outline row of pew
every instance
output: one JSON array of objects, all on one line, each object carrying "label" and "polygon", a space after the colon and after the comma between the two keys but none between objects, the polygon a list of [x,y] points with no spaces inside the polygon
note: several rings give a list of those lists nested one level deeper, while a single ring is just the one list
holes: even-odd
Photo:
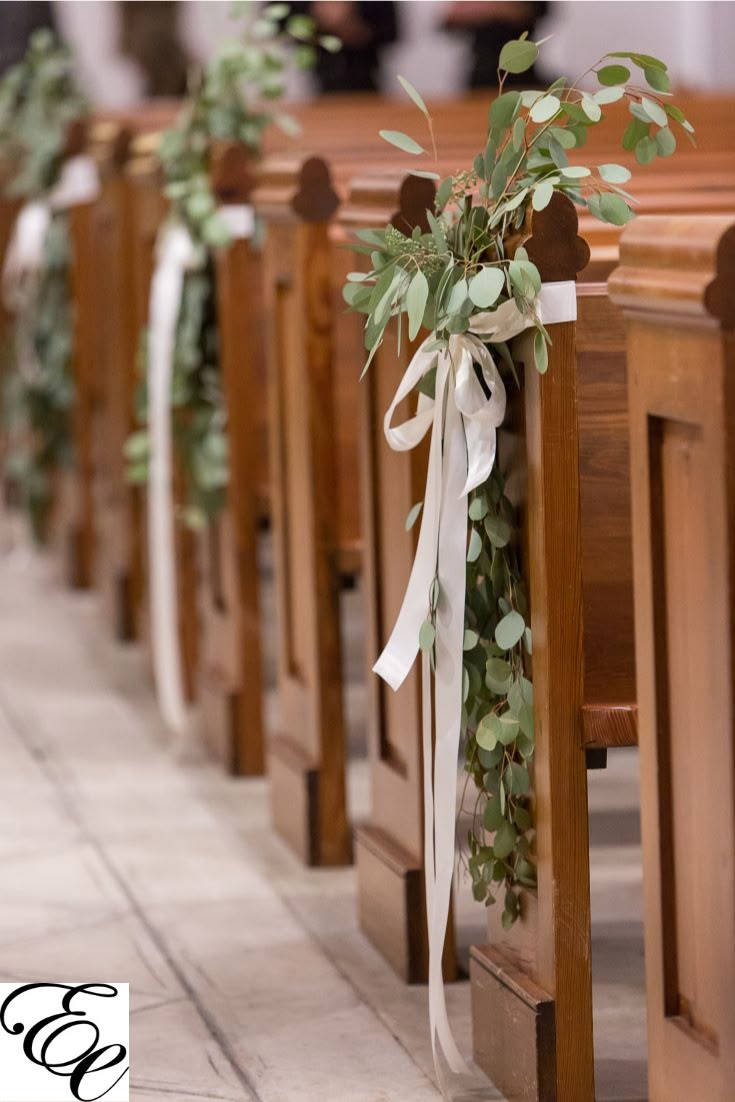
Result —
[{"label": "row of pew", "polygon": [[[732,723],[731,504],[735,293],[735,114],[727,98],[693,96],[681,105],[696,127],[699,148],[635,173],[641,219],[626,229],[619,257],[618,230],[583,217],[561,196],[534,217],[525,246],[545,280],[577,280],[578,320],[553,326],[548,374],[528,370],[500,434],[499,455],[523,519],[525,562],[532,602],[537,749],[533,768],[538,890],[525,893],[521,919],[508,931],[490,907],[487,945],[472,948],[471,969],[475,1059],[510,1099],[589,1101],[594,1098],[587,771],[617,747],[641,744],[650,1098],[726,1100],[735,1069],[735,901],[732,897],[735,812]],[[371,666],[392,627],[410,570],[417,532],[405,532],[405,516],[423,494],[427,453],[396,454],[382,440],[382,418],[412,352],[387,339],[362,382],[362,322],[344,310],[339,288],[360,262],[348,249],[356,228],[424,226],[434,184],[406,173],[401,157],[373,137],[384,121],[415,133],[415,112],[368,98],[301,107],[302,151],[274,140],[257,167],[238,146],[214,144],[209,160],[219,202],[252,204],[265,229],[264,245],[240,239],[216,257],[217,305],[231,472],[226,509],[203,534],[179,527],[176,536],[181,648],[188,698],[197,704],[202,735],[225,768],[248,776],[268,772],[274,828],[308,866],[356,863],[360,927],[407,983],[427,980],[428,952],[424,898],[422,763],[418,672],[395,694],[366,670],[372,811],[367,823],[350,823],[346,795],[347,746],[339,601],[341,586],[359,576],[367,614],[366,653]],[[155,143],[172,110],[165,106],[133,117],[103,117],[90,128],[88,148],[100,167],[101,198],[72,212],[77,462],[53,526],[69,579],[97,588],[107,621],[117,638],[146,640],[149,633],[143,494],[126,483],[122,447],[133,426],[137,349],[146,322],[155,239],[167,211]],[[258,535],[265,522],[272,530],[278,622],[277,681],[280,726],[266,744]],[[441,172],[468,166],[484,137],[487,102],[474,99],[436,107]],[[620,126],[613,119],[600,128],[584,163],[631,160],[615,150]],[[451,923],[442,964],[447,981],[459,975]]]}]

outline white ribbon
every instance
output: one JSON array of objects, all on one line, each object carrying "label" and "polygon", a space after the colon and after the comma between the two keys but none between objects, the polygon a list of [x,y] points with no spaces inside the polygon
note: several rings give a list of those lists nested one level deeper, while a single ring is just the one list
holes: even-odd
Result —
[{"label": "white ribbon", "polygon": [[[462,709],[462,666],[466,573],[467,495],[487,479],[495,462],[497,430],[505,416],[506,396],[503,382],[487,344],[508,341],[533,325],[533,320],[519,311],[512,299],[493,310],[472,315],[468,333],[450,336],[447,350],[428,351],[430,338],[419,347],[405,373],[383,422],[388,445],[399,451],[413,449],[431,428],[431,437],[425,496],[415,559],[401,609],[389,641],[373,669],[396,691],[406,678],[418,655],[420,627],[429,616],[430,592],[436,577],[440,586],[436,617],[434,693],[435,734],[432,746],[432,696],[428,653],[422,657],[422,726],[424,779],[425,875],[429,949],[429,1016],[435,1067],[444,1091],[448,1093],[439,1059],[441,1052],[451,1072],[467,1087],[472,1075],[456,1044],[448,1019],[442,976],[442,956],[446,936],[455,854],[456,780]],[[536,316],[545,325],[576,319],[576,284],[569,281],[543,284],[535,303]],[[436,366],[435,399],[420,394],[416,414],[400,425],[392,425],[395,410],[432,367]],[[479,365],[489,398],[475,373],[473,364]]]},{"label": "white ribbon", "polygon": [[[188,231],[181,223],[170,221],[162,229],[156,247],[156,263],[151,285],[149,308],[148,383],[150,462],[148,493],[148,553],[150,584],[151,645],[157,698],[164,721],[175,733],[185,730],[187,715],[179,640],[175,537],[172,486],[173,466],[170,404],[176,331],[186,271],[195,269],[203,259]],[[227,205],[218,210],[232,238],[249,238],[253,231],[253,209],[245,205]]]},{"label": "white ribbon", "polygon": [[45,197],[32,200],[24,204],[17,216],[4,258],[2,277],[3,302],[12,313],[22,309],[28,304],[43,263],[44,244],[53,212],[65,210],[77,205],[93,202],[99,194],[99,177],[95,163],[89,156],[79,155],[68,159],[63,163],[58,182]]}]

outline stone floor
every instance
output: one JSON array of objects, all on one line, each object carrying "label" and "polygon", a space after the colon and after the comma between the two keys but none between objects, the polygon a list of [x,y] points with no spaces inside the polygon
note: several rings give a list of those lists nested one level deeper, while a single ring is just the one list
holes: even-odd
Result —
[{"label": "stone floor", "polygon": [[[269,830],[266,784],[223,777],[189,742],[171,746],[160,726],[139,652],[106,641],[91,597],[62,591],[48,564],[20,543],[0,555],[0,980],[87,979],[131,982],[131,1096],[138,1102],[197,1099],[281,1102],[426,1102],[437,1099],[427,1034],[425,988],[407,988],[397,980],[356,929],[353,870],[305,871]],[[630,1101],[645,1098],[645,1054],[635,756],[623,753],[609,770],[591,776],[598,1097]],[[470,1047],[467,983],[449,989],[450,1010],[461,1047]],[[356,761],[350,775],[352,806],[359,816],[368,799],[364,762]],[[462,895],[459,910],[463,940],[469,941],[479,916]],[[360,693],[351,692],[351,713],[359,717]]]}]

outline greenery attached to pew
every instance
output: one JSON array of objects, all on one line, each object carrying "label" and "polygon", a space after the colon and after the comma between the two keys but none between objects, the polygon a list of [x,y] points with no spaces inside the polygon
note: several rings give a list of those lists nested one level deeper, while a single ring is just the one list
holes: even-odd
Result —
[{"label": "greenery attached to pew", "polygon": [[[621,141],[641,165],[674,153],[677,142],[673,123],[691,137],[693,127],[670,99],[666,64],[651,56],[625,50],[605,55],[573,83],[561,76],[544,91],[503,91],[506,76],[527,71],[538,57],[539,47],[524,36],[505,45],[500,56],[498,95],[490,105],[487,138],[471,169],[442,179],[431,169],[414,173],[439,180],[434,210],[427,212],[430,233],[415,229],[409,238],[393,226],[361,232],[358,250],[370,256],[371,271],[351,273],[343,294],[350,307],[366,315],[367,369],[393,319],[400,350],[404,318],[409,341],[427,329],[426,351],[452,350],[452,335],[470,332],[476,312],[493,310],[511,299],[532,324],[535,367],[541,374],[547,370],[550,337],[535,312],[542,279],[522,245],[530,211],[543,211],[557,190],[601,220],[620,226],[633,217],[632,198],[623,188],[632,174],[625,166],[609,163],[590,168],[569,157],[585,144],[589,130],[602,120],[605,106],[625,100],[631,117]],[[486,483],[471,493],[469,500],[464,656],[463,719],[467,781],[474,780],[466,862],[476,899],[490,905],[503,890],[503,926],[510,926],[519,915],[521,889],[535,885],[530,767],[535,753],[529,604],[519,557],[517,514],[505,491],[504,475],[497,462]],[[506,384],[521,384],[512,346],[484,337]],[[436,577],[427,598],[427,615],[420,634],[420,647],[434,655],[439,584]],[[380,136],[409,155],[427,153],[418,141],[404,133],[385,130]],[[438,157],[431,117],[418,90],[400,77],[403,88],[426,119],[434,160]],[[424,376],[418,388],[434,398],[435,369]],[[418,519],[420,504],[410,511],[407,528]]]},{"label": "greenery attached to pew", "polygon": [[[183,477],[185,503],[179,514],[188,527],[202,528],[223,508],[229,475],[225,409],[218,366],[218,344],[213,251],[231,243],[228,228],[218,211],[210,174],[210,154],[213,141],[241,142],[258,158],[265,131],[274,123],[290,134],[299,130],[294,120],[269,106],[283,96],[285,75],[292,56],[297,67],[308,70],[315,61],[315,42],[331,52],[340,48],[339,40],[331,36],[315,37],[315,22],[307,16],[291,15],[288,3],[274,3],[257,12],[250,3],[236,3],[231,15],[247,17],[240,37],[224,45],[196,81],[196,85],[175,126],[163,133],[159,154],[166,181],[165,193],[171,204],[170,217],[187,227],[199,255],[194,269],[186,274],[176,334],[171,395],[176,452]],[[135,484],[148,482],[149,440],[145,427],[131,436],[126,445],[128,479]],[[139,424],[144,425],[148,414],[145,384],[141,385],[137,412]]]},{"label": "greenery attached to pew", "polygon": [[[17,482],[30,514],[34,534],[39,540],[45,537],[55,471],[73,461],[70,416],[74,391],[71,367],[73,344],[73,314],[70,291],[71,252],[66,211],[53,212],[45,241],[41,270],[28,278],[13,296],[16,312],[16,355],[4,383],[4,415],[10,439],[6,473]],[[47,29],[33,33],[25,57],[8,70],[0,83],[0,140],[6,196],[26,201],[45,200],[58,182],[72,128],[87,116],[87,106],[75,82],[71,53]]]}]

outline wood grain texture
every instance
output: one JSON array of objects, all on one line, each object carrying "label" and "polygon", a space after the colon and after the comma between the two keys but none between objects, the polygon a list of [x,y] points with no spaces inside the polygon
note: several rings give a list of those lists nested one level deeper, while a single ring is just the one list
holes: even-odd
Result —
[{"label": "wood grain texture", "polygon": [[[261,267],[251,242],[240,238],[216,254],[216,284],[219,366],[226,410],[230,475],[226,509],[201,536],[203,569],[199,573],[201,641],[198,676],[203,736],[228,770],[248,775],[263,773],[264,763],[263,679],[258,565],[259,485],[259,448],[264,446],[267,411],[264,370]],[[220,143],[211,150],[211,170],[215,194],[223,204],[249,200],[251,165],[244,146]]]},{"label": "wood grain texture", "polygon": [[636,639],[641,769],[641,795],[650,1099],[654,1102],[678,1102],[695,1097],[721,1102],[731,1097],[735,1070],[735,752],[733,740],[734,547],[735,531],[735,310],[732,292],[735,257],[735,222],[730,218],[643,219],[623,235],[620,269],[610,279],[610,295],[624,306],[627,326],[630,407]]},{"label": "wood grain texture", "polygon": [[266,337],[269,391],[272,512],[279,639],[278,662],[280,737],[272,747],[270,768],[271,794],[275,826],[303,859],[315,864],[342,864],[351,859],[351,837],[347,817],[345,787],[345,742],[339,614],[338,525],[333,492],[337,459],[334,401],[331,250],[328,223],[321,219],[335,208],[329,173],[310,158],[303,165],[297,161],[266,178],[254,194],[255,206],[268,222],[264,258]]},{"label": "wood grain texture", "polygon": [[135,637],[135,599],[140,586],[141,563],[136,544],[135,495],[125,476],[124,444],[134,425],[134,368],[137,342],[130,311],[132,292],[132,250],[129,192],[124,170],[129,153],[131,132],[123,123],[99,123],[91,129],[91,146],[100,178],[100,194],[94,208],[95,279],[92,323],[95,327],[97,392],[93,424],[95,533],[96,542],[95,583],[103,615],[113,636],[124,641]]}]

